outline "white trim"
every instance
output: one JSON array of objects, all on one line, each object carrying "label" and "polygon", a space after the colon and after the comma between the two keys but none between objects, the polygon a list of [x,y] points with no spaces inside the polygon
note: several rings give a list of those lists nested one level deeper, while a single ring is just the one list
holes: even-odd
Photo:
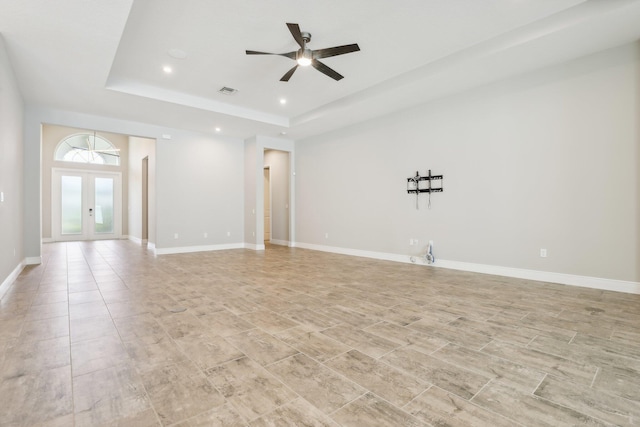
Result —
[{"label": "white trim", "polygon": [[613,279],[601,278],[560,273],[507,267],[442,260],[437,260],[434,266],[444,268],[518,278],[537,281],[555,283],[566,285],[597,289],[611,291],[635,294],[640,294],[640,282],[625,281]]},{"label": "white trim", "polygon": [[640,282],[627,281],[612,279],[583,276],[552,272],[523,269],[491,265],[470,263],[437,259],[435,263],[427,266],[422,257],[360,250],[311,244],[296,242],[292,242],[291,247],[296,247],[327,252],[405,263],[413,263],[412,258],[425,266],[458,270],[516,278],[596,289],[635,294],[640,294]]},{"label": "white trim", "polygon": [[24,268],[26,264],[24,260],[18,264],[15,268],[0,285],[0,299],[2,299],[11,286],[18,277]]},{"label": "white trim", "polygon": [[137,244],[142,245],[142,239],[134,236],[129,235],[128,237],[127,235],[128,240],[129,240]]},{"label": "white trim", "polygon": [[245,243],[238,243],[236,244],[207,245],[184,247],[160,248],[155,248],[155,254],[159,255],[186,253],[212,251],[235,249],[241,249],[245,248]]},{"label": "white trim", "polygon": [[290,242],[285,240],[271,239],[270,242],[272,244],[286,246],[290,246]]},{"label": "white trim", "polygon": [[26,265],[37,265],[42,264],[42,257],[40,256],[36,256],[38,257],[29,257],[25,258],[24,263]]},{"label": "white trim", "polygon": [[346,255],[377,259],[390,261],[410,263],[410,260],[408,256],[388,253],[368,251],[321,245],[311,244],[299,242],[295,242],[291,247],[296,247],[314,250],[341,254]]},{"label": "white trim", "polygon": [[262,244],[244,243],[243,247],[247,249],[249,249],[257,251],[263,251],[265,250],[265,246],[266,245]]}]

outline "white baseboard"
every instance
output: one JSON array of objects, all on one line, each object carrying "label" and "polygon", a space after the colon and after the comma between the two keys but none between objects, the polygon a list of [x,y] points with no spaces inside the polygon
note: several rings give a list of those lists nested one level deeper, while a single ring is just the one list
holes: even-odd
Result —
[{"label": "white baseboard", "polygon": [[260,244],[244,243],[244,248],[259,251],[263,251],[266,249],[264,244]]},{"label": "white baseboard", "polygon": [[22,261],[5,279],[0,286],[0,299],[2,299],[10,287],[13,283],[18,277],[26,265],[25,261]]},{"label": "white baseboard", "polygon": [[36,257],[29,257],[25,258],[24,263],[26,265],[37,265],[42,263],[42,257],[40,256]]},{"label": "white baseboard", "polygon": [[[435,263],[428,265],[419,257],[413,257],[420,264],[430,267],[443,268],[531,280],[604,290],[636,294],[640,294],[640,282],[636,282],[559,273],[515,268],[437,259]],[[333,253],[406,263],[411,263],[412,256],[387,253],[368,251],[295,242],[291,246]]]},{"label": "white baseboard", "polygon": [[290,242],[288,241],[275,239],[271,239],[270,242],[271,244],[285,246],[290,246]]},{"label": "white baseboard", "polygon": [[245,248],[245,243],[236,243],[234,244],[206,245],[185,247],[159,248],[154,247],[154,251],[156,255],[177,254],[184,253],[188,253],[210,251],[214,251],[234,249],[240,249]]},{"label": "white baseboard", "polygon": [[612,291],[636,294],[640,294],[640,282],[635,282],[612,279],[583,276],[552,272],[514,268],[508,267],[478,264],[444,260],[437,260],[434,266],[444,268],[473,272],[503,276],[543,282],[547,282],[589,288]]},{"label": "white baseboard", "polygon": [[140,245],[143,243],[141,239],[137,237],[129,235],[128,237],[128,241],[129,240]]},{"label": "white baseboard", "polygon": [[401,255],[388,253],[369,251],[328,246],[304,243],[300,242],[296,242],[292,247],[295,247],[339,254],[362,257],[390,261],[410,263],[410,257],[405,255]]}]

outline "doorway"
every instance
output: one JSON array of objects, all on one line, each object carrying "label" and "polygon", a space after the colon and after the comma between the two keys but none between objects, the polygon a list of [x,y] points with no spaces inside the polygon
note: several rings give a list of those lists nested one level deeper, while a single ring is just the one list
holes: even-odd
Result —
[{"label": "doorway", "polygon": [[289,178],[291,174],[290,152],[273,149],[265,149],[263,160],[263,191],[264,215],[263,240],[273,245],[290,246],[290,238],[291,212],[290,208],[291,183]]},{"label": "doorway", "polygon": [[148,187],[149,160],[148,156],[143,158],[141,168],[142,172],[141,176],[142,180],[142,185],[141,192],[142,196],[141,207],[141,239],[143,244],[148,243],[148,230],[149,228],[148,224],[149,220],[148,197]]},{"label": "doorway", "polygon": [[271,186],[270,167],[265,167],[264,170],[264,242],[271,242],[271,228],[272,224],[271,217]]},{"label": "doorway", "polygon": [[53,168],[52,173],[52,236],[55,241],[117,239],[121,236],[122,224],[122,198],[121,173],[57,169]]}]

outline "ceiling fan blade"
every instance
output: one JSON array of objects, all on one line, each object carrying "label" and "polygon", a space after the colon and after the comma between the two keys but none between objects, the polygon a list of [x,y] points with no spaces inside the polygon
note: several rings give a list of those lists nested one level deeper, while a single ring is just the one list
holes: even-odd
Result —
[{"label": "ceiling fan blade", "polygon": [[290,52],[286,53],[273,53],[257,51],[250,50],[246,50],[246,54],[249,55],[270,55],[283,56],[293,60],[295,60],[297,55],[297,51]]},{"label": "ceiling fan blade", "polygon": [[295,40],[301,48],[304,48],[305,44],[303,39],[299,25],[295,23],[288,23],[286,24]]},{"label": "ceiling fan blade", "polygon": [[314,50],[313,55],[314,58],[324,58],[329,57],[355,52],[360,50],[358,44],[351,44],[329,48]]},{"label": "ceiling fan blade", "polygon": [[342,79],[344,76],[341,75],[334,70],[327,66],[323,63],[315,59],[313,60],[312,60],[311,64],[314,68],[337,81]]},{"label": "ceiling fan blade", "polygon": [[288,82],[291,77],[294,73],[298,67],[298,64],[297,64],[287,72],[279,81]]},{"label": "ceiling fan blade", "polygon": [[246,50],[246,54],[249,55],[277,55],[276,53],[262,52],[260,51]]}]

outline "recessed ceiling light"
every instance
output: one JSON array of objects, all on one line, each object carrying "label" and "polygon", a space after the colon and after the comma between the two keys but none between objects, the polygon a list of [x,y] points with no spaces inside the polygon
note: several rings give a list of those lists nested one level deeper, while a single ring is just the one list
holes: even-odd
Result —
[{"label": "recessed ceiling light", "polygon": [[280,135],[287,135],[287,132],[286,131],[282,131],[281,130]]},{"label": "recessed ceiling light", "polygon": [[216,132],[220,132],[221,130],[221,128],[220,127],[216,127],[215,130]]},{"label": "recessed ceiling light", "polygon": [[187,53],[184,51],[180,49],[175,48],[169,50],[168,53],[171,57],[178,59],[184,59],[187,57]]},{"label": "recessed ceiling light", "polygon": [[172,73],[172,68],[169,66],[163,66],[163,71],[168,74]]},{"label": "recessed ceiling light", "polygon": [[281,98],[279,101],[281,105],[282,104],[283,105],[287,103],[287,100],[285,98]]}]

